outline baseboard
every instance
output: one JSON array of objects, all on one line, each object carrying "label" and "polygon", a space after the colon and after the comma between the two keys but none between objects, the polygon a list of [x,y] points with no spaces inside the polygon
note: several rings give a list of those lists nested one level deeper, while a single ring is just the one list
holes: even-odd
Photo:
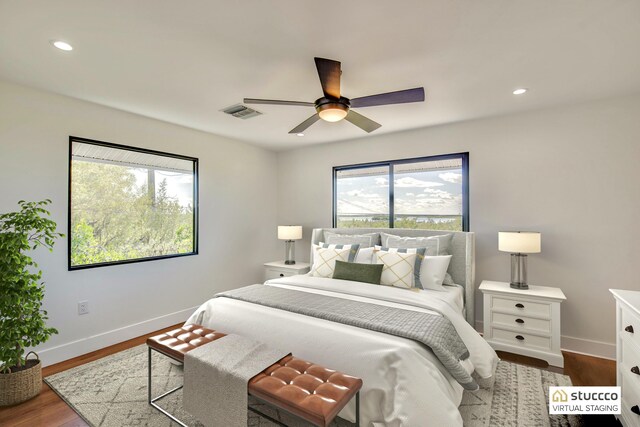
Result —
[{"label": "baseboard", "polygon": [[611,360],[616,360],[616,347],[615,343],[609,343],[567,336],[561,336],[561,348],[566,351]]},{"label": "baseboard", "polygon": [[165,315],[95,335],[53,347],[38,350],[38,354],[44,366],[51,365],[125,341],[169,326],[183,322],[197,309],[197,306]]},{"label": "baseboard", "polygon": [[[616,359],[616,345],[613,343],[608,343],[563,335],[561,338],[561,350],[605,359],[614,360]],[[479,320],[476,320],[476,329],[479,333],[483,333],[483,321]]]}]

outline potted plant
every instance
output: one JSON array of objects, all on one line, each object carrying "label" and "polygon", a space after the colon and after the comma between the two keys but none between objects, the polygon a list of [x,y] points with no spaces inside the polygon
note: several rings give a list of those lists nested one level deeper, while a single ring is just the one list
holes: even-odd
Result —
[{"label": "potted plant", "polygon": [[28,359],[30,353],[25,356],[25,349],[45,342],[57,330],[46,326],[47,312],[41,309],[44,295],[44,283],[40,281],[42,274],[37,265],[28,253],[41,245],[52,251],[55,239],[64,235],[56,232],[56,223],[47,217],[51,214],[43,207],[51,203],[50,199],[38,202],[19,201],[20,211],[0,215],[0,406],[16,404],[36,396],[41,391],[41,365],[39,359]]}]

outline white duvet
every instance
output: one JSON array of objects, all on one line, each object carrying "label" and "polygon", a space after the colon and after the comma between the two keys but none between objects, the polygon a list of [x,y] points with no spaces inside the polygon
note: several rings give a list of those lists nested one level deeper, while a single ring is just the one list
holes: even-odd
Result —
[{"label": "white duvet", "polygon": [[[361,426],[417,427],[432,426],[462,426],[462,419],[458,409],[464,390],[447,371],[430,350],[412,340],[227,298],[213,298],[199,307],[187,321],[213,329],[257,339],[302,358],[363,379],[361,394]],[[494,374],[498,359],[495,352],[450,303],[431,292],[408,290],[341,280],[313,277],[304,275],[270,280],[265,285],[287,288],[424,312],[441,314],[449,318],[470,352],[470,358],[464,362],[465,367],[479,378],[490,379]],[[351,402],[339,415],[343,418],[354,422],[355,403]]]}]

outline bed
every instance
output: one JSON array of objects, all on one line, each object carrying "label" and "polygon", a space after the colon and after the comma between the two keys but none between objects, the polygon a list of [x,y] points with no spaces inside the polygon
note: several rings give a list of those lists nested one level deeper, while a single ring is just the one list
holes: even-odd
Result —
[{"label": "bed", "polygon": [[[436,425],[447,426],[462,426],[462,419],[458,407],[462,398],[463,388],[428,347],[409,339],[230,298],[219,297],[209,300],[196,310],[185,324],[196,323],[210,328],[263,340],[274,346],[290,351],[297,356],[362,378],[364,382],[361,397],[361,425],[390,427]],[[473,315],[474,233],[453,232],[451,265],[448,270],[456,286],[448,286],[446,292],[430,291],[416,291],[306,275],[287,277],[267,281],[266,286],[334,297],[424,313],[435,313],[448,319],[468,349],[470,357],[461,363],[482,384],[491,384],[498,358],[493,350],[471,326]],[[403,236],[431,236],[440,232],[422,230],[376,229],[315,229],[312,236],[312,244],[323,240],[325,231],[349,234],[380,231]],[[351,421],[355,419],[355,406],[350,404],[340,413],[341,417]]]}]

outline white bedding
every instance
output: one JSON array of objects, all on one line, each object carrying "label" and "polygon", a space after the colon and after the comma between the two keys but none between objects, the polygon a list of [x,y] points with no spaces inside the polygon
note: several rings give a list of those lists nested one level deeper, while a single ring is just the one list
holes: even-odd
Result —
[{"label": "white bedding", "polygon": [[423,290],[420,292],[425,292],[434,298],[438,298],[443,300],[452,306],[458,313],[463,314],[465,306],[464,305],[464,288],[459,285],[444,285],[443,287],[444,291],[428,290]]},{"label": "white bedding", "polygon": [[[462,420],[458,410],[463,390],[431,352],[422,345],[407,339],[227,298],[213,298],[202,305],[187,321],[229,333],[233,333],[264,341],[272,346],[291,352],[298,357],[362,378],[364,383],[361,395],[361,426],[420,427],[425,425],[462,426]],[[474,371],[481,378],[493,377],[498,359],[494,351],[465,320],[449,298],[454,292],[418,292],[341,280],[303,276],[294,276],[269,281],[265,285],[282,287],[418,311],[440,313],[450,319],[472,355],[464,364],[470,373]],[[354,422],[355,404],[351,402],[339,415]]]}]

